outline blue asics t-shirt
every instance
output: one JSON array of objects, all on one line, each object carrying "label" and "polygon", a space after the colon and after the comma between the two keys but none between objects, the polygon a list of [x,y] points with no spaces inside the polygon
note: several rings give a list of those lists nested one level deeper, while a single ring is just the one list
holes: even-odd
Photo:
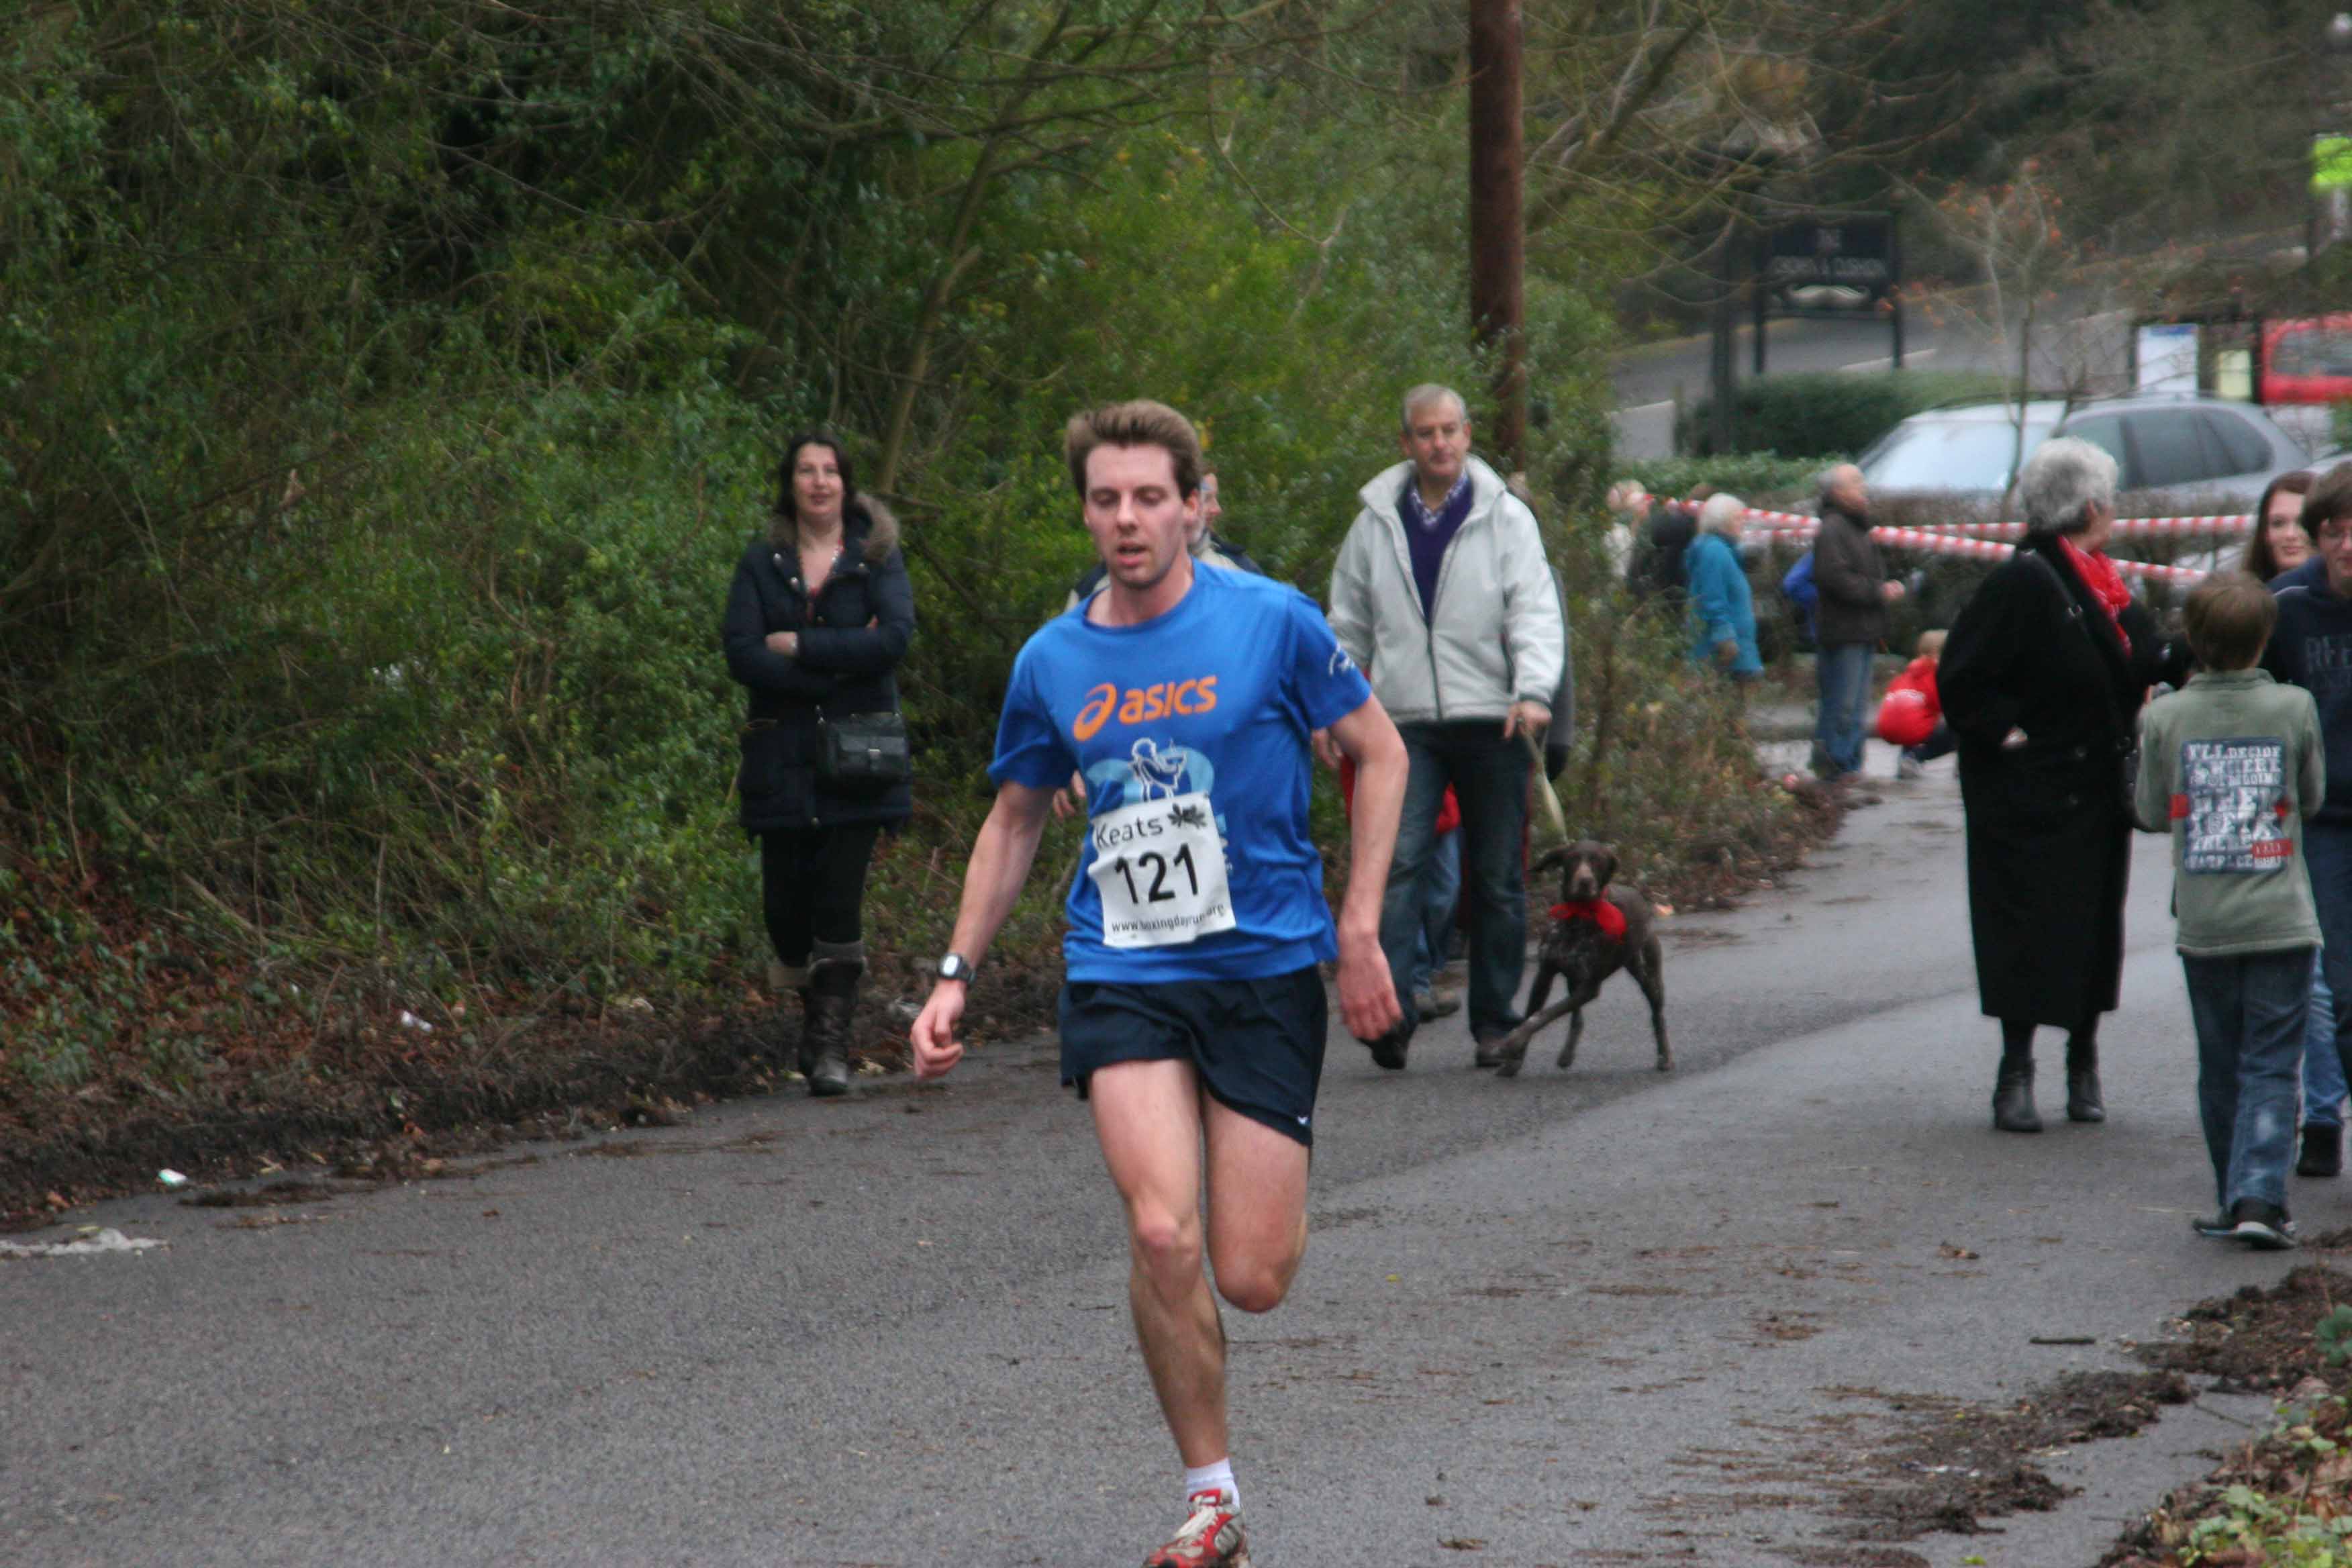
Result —
[{"label": "blue asics t-shirt", "polygon": [[1272,977],[1336,955],[1335,933],[1307,823],[1311,771],[1307,736],[1361,707],[1371,692],[1315,604],[1289,585],[1238,572],[1194,569],[1192,586],[1174,608],[1138,626],[1089,625],[1083,605],[1061,615],[1030,637],[1014,664],[990,772],[992,782],[1054,789],[1078,771],[1087,782],[1089,834],[1066,904],[1066,970],[1069,980],[1124,983]]}]

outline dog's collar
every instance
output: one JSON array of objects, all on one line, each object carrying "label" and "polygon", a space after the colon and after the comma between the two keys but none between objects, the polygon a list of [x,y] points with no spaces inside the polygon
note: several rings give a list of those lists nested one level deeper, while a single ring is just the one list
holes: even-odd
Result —
[{"label": "dog's collar", "polygon": [[1590,900],[1575,900],[1552,905],[1549,912],[1553,920],[1563,921],[1580,920],[1590,921],[1600,928],[1603,934],[1612,940],[1623,941],[1627,927],[1624,912],[1608,899],[1597,897]]}]

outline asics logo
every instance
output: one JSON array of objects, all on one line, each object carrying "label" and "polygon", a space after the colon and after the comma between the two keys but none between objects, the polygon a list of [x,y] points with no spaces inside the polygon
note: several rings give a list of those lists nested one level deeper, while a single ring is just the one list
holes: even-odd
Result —
[{"label": "asics logo", "polygon": [[1092,688],[1071,726],[1072,738],[1082,742],[1092,739],[1115,714],[1118,722],[1128,725],[1150,721],[1171,714],[1197,715],[1213,711],[1216,705],[1216,676],[1123,689],[1109,682]]}]

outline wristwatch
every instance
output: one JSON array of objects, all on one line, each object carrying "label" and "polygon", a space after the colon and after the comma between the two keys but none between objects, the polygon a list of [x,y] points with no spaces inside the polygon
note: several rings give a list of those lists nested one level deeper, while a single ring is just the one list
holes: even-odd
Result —
[{"label": "wristwatch", "polygon": [[944,956],[936,966],[936,974],[940,979],[970,983],[975,972],[975,965],[960,954],[950,952]]}]

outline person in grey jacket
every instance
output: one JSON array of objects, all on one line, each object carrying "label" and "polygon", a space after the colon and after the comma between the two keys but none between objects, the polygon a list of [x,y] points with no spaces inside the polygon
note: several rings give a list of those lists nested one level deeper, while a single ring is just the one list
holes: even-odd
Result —
[{"label": "person in grey jacket", "polygon": [[1834,781],[1860,773],[1873,652],[1887,633],[1886,605],[1904,595],[1902,584],[1886,580],[1878,546],[1868,537],[1872,523],[1863,473],[1855,466],[1844,463],[1824,475],[1820,505],[1821,526],[1813,546],[1814,577],[1818,591],[1817,731],[1812,766],[1821,776]]},{"label": "person in grey jacket", "polygon": [[1531,754],[1548,724],[1565,664],[1566,623],[1534,515],[1490,466],[1470,455],[1471,426],[1462,397],[1444,386],[1421,384],[1404,395],[1401,442],[1407,458],[1379,474],[1360,489],[1361,510],[1341,546],[1331,580],[1329,618],[1343,651],[1363,668],[1406,743],[1411,773],[1383,908],[1381,941],[1405,1014],[1397,1027],[1369,1045],[1381,1068],[1401,1070],[1417,1018],[1409,998],[1422,880],[1440,803],[1449,784],[1460,804],[1469,924],[1469,1017],[1481,1067],[1494,1065],[1490,1045],[1513,1029],[1527,941],[1522,854]]}]

